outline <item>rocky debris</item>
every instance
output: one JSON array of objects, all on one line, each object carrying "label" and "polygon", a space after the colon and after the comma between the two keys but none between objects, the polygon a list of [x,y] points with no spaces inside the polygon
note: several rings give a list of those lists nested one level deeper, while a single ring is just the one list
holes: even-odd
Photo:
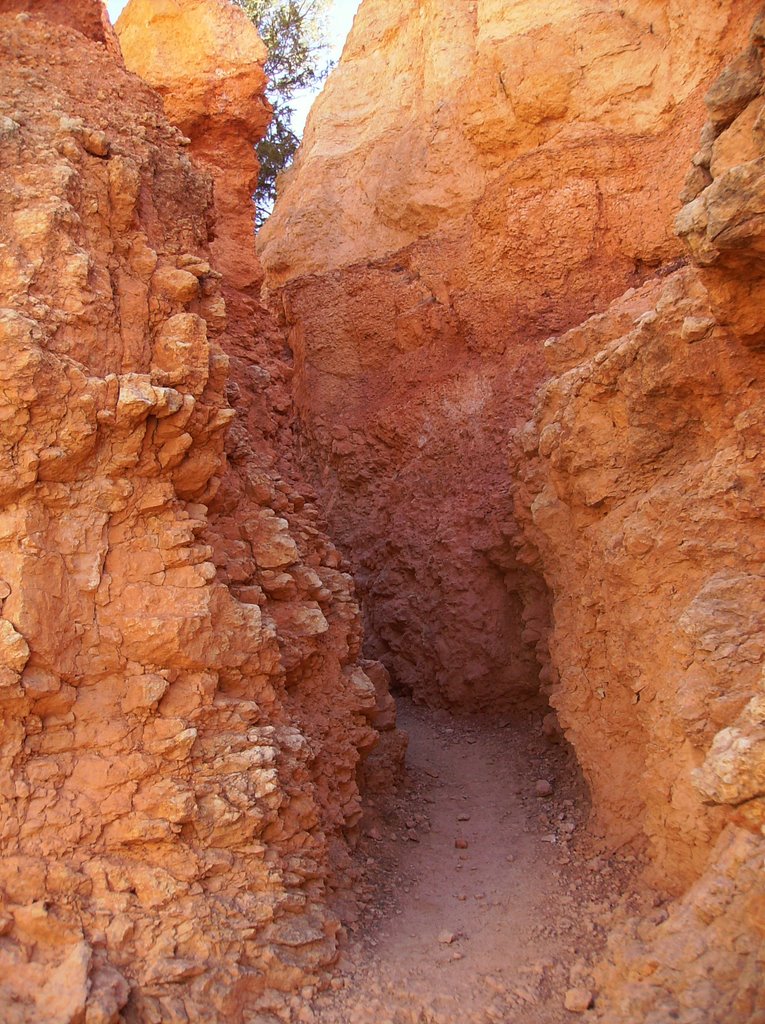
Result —
[{"label": "rocky debris", "polygon": [[[144,1024],[175,1020],[240,1021],[285,1010],[285,993],[323,982],[322,968],[336,959],[340,924],[327,905],[349,859],[344,836],[360,817],[360,761],[376,744],[375,719],[385,728],[390,758],[404,753],[381,666],[358,660],[362,632],[352,582],[324,531],[310,492],[290,482],[288,381],[282,342],[245,295],[222,283],[209,248],[217,216],[209,176],[190,160],[187,139],[165,117],[160,98],[119,63],[108,45],[88,30],[96,6],[84,1],[65,5],[26,4],[32,13],[0,13],[3,116],[0,169],[2,458],[0,462],[0,675],[2,784],[0,788],[0,1004],[10,1012],[9,1023],[118,1020],[123,1007]],[[249,76],[250,102],[262,111],[262,68]]]},{"label": "rocky debris", "polygon": [[707,97],[712,119],[702,133],[702,149],[693,160],[713,168],[708,186],[684,208],[677,221],[699,267],[678,271],[619,300],[606,313],[545,345],[553,378],[540,390],[536,416],[515,438],[511,464],[517,477],[516,510],[525,532],[522,557],[543,574],[553,597],[554,628],[550,637],[554,708],[592,787],[595,822],[615,846],[641,835],[649,840],[653,877],[683,896],[666,913],[627,924],[612,935],[608,961],[599,971],[597,1013],[610,1023],[648,1019],[751,1021],[763,1012],[763,985],[757,978],[763,950],[762,932],[752,913],[765,896],[762,873],[753,867],[764,856],[762,654],[765,637],[765,535],[752,527],[763,515],[761,426],[765,413],[757,324],[762,318],[759,236],[754,217],[765,196],[752,105],[759,83],[760,38],[755,30],[751,49],[722,75]]},{"label": "rocky debris", "polygon": [[289,328],[305,465],[329,509],[332,534],[350,560],[364,601],[368,655],[383,660],[397,684],[432,704],[508,709],[537,695],[541,668],[545,693],[554,683],[546,654],[550,610],[543,584],[516,561],[507,509],[509,482],[504,454],[510,429],[529,415],[532,392],[546,373],[542,353],[544,339],[574,326],[684,252],[671,227],[688,161],[705,116],[703,97],[724,60],[740,51],[760,0],[710,5],[684,0],[665,5],[577,0],[564,4],[508,4],[502,0],[426,0],[403,14],[399,3],[362,2],[343,55],[311,113],[299,154],[282,181],[275,211],[260,234],[259,247],[274,303]]}]

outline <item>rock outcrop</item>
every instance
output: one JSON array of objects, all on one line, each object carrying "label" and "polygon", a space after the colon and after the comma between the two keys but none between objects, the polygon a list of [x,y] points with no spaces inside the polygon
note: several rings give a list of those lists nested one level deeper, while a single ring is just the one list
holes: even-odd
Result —
[{"label": "rock outcrop", "polygon": [[0,14],[17,13],[35,15],[55,24],[73,28],[92,40],[103,44],[120,64],[121,57],[117,40],[105,7],[101,0],[79,0],[74,4],[64,4],[57,0],[0,0]]},{"label": "rock outcrop", "polygon": [[[258,168],[253,146],[264,133],[270,113],[263,95],[265,49],[251,21],[227,0],[173,0],[160,6],[141,0],[130,0],[116,26],[127,66],[160,93],[168,117],[188,134],[190,154],[213,176],[216,230],[212,245],[227,311],[227,327],[222,343],[230,362],[226,396],[238,414],[226,435],[226,470],[210,508],[209,538],[222,579],[242,601],[257,603],[277,622],[291,710],[314,743],[320,787],[334,813],[346,803],[346,822],[357,817],[357,777],[367,785],[389,786],[404,757],[405,737],[395,730],[395,712],[384,667],[365,659],[368,682],[358,673],[350,680],[366,700],[366,713],[380,735],[356,735],[343,720],[343,691],[349,684],[332,652],[352,625],[354,658],[359,654],[358,610],[353,584],[337,551],[327,541],[315,491],[302,480],[295,453],[292,369],[282,330],[252,292],[262,276],[254,250],[252,193]],[[333,606],[347,606],[342,622],[324,621],[318,612]],[[296,559],[285,525],[300,539],[301,558]],[[364,768],[358,767],[358,749],[364,750]]]},{"label": "rock outcrop", "polygon": [[256,29],[242,9],[225,0],[130,0],[116,24],[126,66],[140,76],[162,96],[166,115],[190,140],[189,153],[212,173],[215,189],[216,225],[211,247],[215,264],[229,285],[238,289],[259,287],[262,276],[255,253],[255,240],[251,198],[257,182],[258,164],[253,146],[264,135],[272,114],[265,94],[266,78],[264,67],[267,53]]},{"label": "rock outcrop", "polygon": [[765,195],[765,148],[759,119],[763,106],[763,24],[757,20],[748,51],[726,69],[707,94],[708,121],[688,181],[677,230],[688,241],[695,265],[626,295],[601,315],[545,344],[552,378],[541,391],[535,417],[517,437],[512,460],[517,511],[527,542],[518,556],[543,574],[552,596],[553,628],[549,636],[554,706],[590,782],[599,821],[615,845],[639,834],[649,839],[653,881],[677,892],[694,883],[673,910],[612,939],[612,963],[600,973],[605,992],[598,1005],[606,1021],[752,1022],[765,1014],[765,990],[762,983],[765,828],[765,538],[761,527],[765,506],[762,266],[760,221]]},{"label": "rock outcrop", "polygon": [[765,650],[762,427],[765,271],[761,233],[763,201],[763,28],[758,3],[604,5],[580,0],[554,5],[424,2],[404,17],[382,0],[365,0],[340,64],[311,115],[304,143],[259,245],[268,285],[290,331],[305,459],[329,508],[332,530],[356,565],[370,627],[370,646],[404,686],[428,702],[511,707],[541,687],[583,766],[593,794],[593,825],[611,850],[630,843],[647,852],[652,883],[678,898],[671,909],[614,936],[595,1008],[608,1021],[750,1022],[762,1018],[763,897],[763,654]]},{"label": "rock outcrop", "polygon": [[[359,816],[360,757],[376,742],[372,719],[392,725],[380,667],[357,660],[362,635],[353,588],[307,494],[286,479],[272,441],[290,418],[284,390],[265,391],[269,377],[235,315],[228,327],[220,275],[210,263],[216,218],[210,178],[189,160],[189,140],[167,122],[159,97],[114,59],[115,47],[90,30],[101,3],[81,1],[0,15],[1,80],[0,235],[2,466],[0,470],[0,703],[0,1005],[7,1024],[270,1020],[270,1009],[285,1011],[285,993],[316,979],[318,969],[333,960],[338,922],[327,909],[328,885],[340,883],[346,832]],[[238,347],[247,389],[231,378],[226,348]],[[288,368],[271,354],[272,363],[287,380]],[[265,82],[257,63],[249,84]]]},{"label": "rock outcrop", "polygon": [[295,355],[295,387],[307,461],[328,509],[333,535],[352,559],[364,598],[371,654],[382,659],[400,684],[431,703],[508,707],[536,693],[540,668],[535,648],[544,645],[545,596],[538,587],[536,609],[521,598],[529,579],[515,564],[506,521],[509,482],[503,454],[509,429],[530,414],[530,396],[544,375],[542,340],[579,323],[683,253],[671,227],[690,154],[703,121],[702,94],[747,33],[757,3],[602,3],[586,0],[547,4],[427,0],[403,13],[387,0],[364,0],[342,58],[310,116],[300,154],[284,178],[275,212],[261,234],[260,249],[269,287],[282,307]]}]

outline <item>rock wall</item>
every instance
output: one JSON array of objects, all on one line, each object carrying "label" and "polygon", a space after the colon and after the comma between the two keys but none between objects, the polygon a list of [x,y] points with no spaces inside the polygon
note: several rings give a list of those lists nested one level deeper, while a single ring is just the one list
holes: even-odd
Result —
[{"label": "rock wall", "polygon": [[595,1010],[602,1020],[742,1024],[765,1018],[763,906],[765,565],[762,450],[765,265],[763,258],[763,34],[759,3],[523,3],[422,1],[404,15],[384,0],[365,0],[340,63],[310,117],[304,141],[259,246],[272,299],[290,330],[304,458],[329,509],[332,531],[355,564],[370,626],[370,646],[403,685],[428,702],[512,707],[542,687],[582,765],[593,793],[593,827],[613,851],[630,842],[647,854],[652,883],[678,900],[612,938]]},{"label": "rock wall", "polygon": [[601,827],[618,843],[644,831],[652,838],[656,873],[677,886],[698,873],[721,826],[722,814],[707,809],[691,778],[717,731],[730,724],[752,695],[762,668],[763,546],[753,526],[763,509],[755,426],[763,393],[752,381],[752,353],[714,318],[706,290],[696,271],[687,268],[624,297],[603,314],[546,345],[555,376],[544,386],[535,418],[517,438],[511,470],[517,481],[517,513],[531,542],[518,556],[542,572],[552,595],[553,628],[549,640],[554,688],[550,699],[588,777]]},{"label": "rock wall", "polygon": [[[358,815],[356,776],[368,787],[389,785],[403,760],[405,737],[395,730],[395,707],[388,691],[388,675],[381,664],[365,659],[363,665],[375,687],[376,703],[364,707],[378,734],[355,734],[343,716],[342,691],[348,680],[336,679],[335,638],[342,646],[351,627],[354,658],[358,656],[361,637],[354,586],[340,555],[328,541],[315,491],[303,480],[295,453],[292,365],[282,330],[254,293],[263,276],[255,252],[252,197],[258,166],[253,145],[265,131],[270,111],[263,95],[265,49],[251,21],[227,0],[166,0],[161,6],[141,0],[130,0],[116,25],[126,65],[160,93],[168,117],[189,135],[189,153],[213,176],[216,228],[212,245],[227,311],[227,327],[222,343],[230,362],[226,396],[238,414],[226,436],[226,470],[210,508],[209,538],[221,578],[242,601],[259,604],[277,622],[291,711],[315,741],[320,788],[334,814],[347,802],[346,819],[351,822]],[[285,523],[301,542],[299,559],[285,533]],[[358,673],[354,682],[369,698],[369,683]],[[363,749],[364,765],[359,767],[357,749]]]},{"label": "rock wall", "polygon": [[[243,16],[221,0],[132,0],[120,27],[126,58],[164,97],[127,72],[99,1],[0,0],[0,245],[0,445],[0,1007],[9,1024],[273,1020],[290,1016],[288,992],[315,981],[336,955],[337,920],[326,907],[343,876],[363,782],[384,786],[402,749],[382,664],[360,658],[362,636],[353,582],[298,467],[308,467],[364,584],[372,643],[405,686],[427,701],[512,707],[543,685],[594,791],[595,824],[611,846],[647,840],[656,883],[682,895],[672,908],[613,937],[595,1012],[608,1021],[750,1024],[765,1015],[761,977],[765,795],[763,457],[763,89],[761,21],[746,38],[757,4],[625,3],[615,10],[588,0],[547,5],[423,1],[405,17],[381,0],[366,0],[264,238],[263,253],[296,358],[254,292],[259,280],[247,201],[256,168],[251,146],[266,123],[262,47]],[[715,82],[677,225],[696,266],[688,267],[669,224],[708,85],[726,54],[749,47]],[[525,427],[535,383],[551,374]]]},{"label": "rock wall", "polygon": [[626,1],[618,6],[580,0],[545,5],[481,0],[424,0],[405,12],[387,0],[364,0],[342,58],[312,112],[300,152],[283,181],[275,211],[259,238],[268,285],[290,331],[305,458],[328,509],[333,535],[351,558],[364,599],[371,655],[381,658],[400,684],[429,702],[509,708],[537,692],[540,667],[535,647],[544,647],[545,595],[538,586],[535,609],[520,597],[530,584],[514,562],[506,513],[509,485],[504,453],[508,430],[528,417],[533,390],[545,375],[541,341],[584,320],[682,254],[671,226],[688,159],[703,121],[702,95],[728,55],[739,50],[757,4]]},{"label": "rock wall", "polygon": [[88,2],[79,2],[75,4],[63,4],[56,0],[0,0],[0,13],[20,13],[33,14],[56,24],[74,28],[90,39],[104,44],[118,63],[123,63],[114,30],[111,25],[104,3]]},{"label": "rock wall", "polygon": [[243,291],[260,285],[262,274],[255,253],[255,239],[251,197],[257,184],[258,164],[253,146],[264,135],[272,113],[264,92],[267,81],[263,67],[268,53],[254,26],[241,10],[227,0],[130,0],[117,21],[117,32],[127,67],[148,82],[162,96],[166,115],[189,139],[189,154],[211,173],[215,188],[216,225],[211,245],[214,261],[229,286]]},{"label": "rock wall", "polygon": [[[0,702],[0,822],[0,998],[5,1022],[87,1023],[270,1020],[270,1008],[285,1009],[284,993],[315,980],[320,967],[334,960],[338,923],[327,909],[328,886],[340,884],[346,832],[359,815],[357,773],[376,736],[369,722],[388,710],[381,668],[358,663],[361,634],[353,587],[308,495],[285,477],[272,440],[290,425],[284,388],[265,389],[270,374],[255,361],[274,339],[243,334],[244,294],[228,325],[221,280],[209,261],[216,216],[210,178],[190,161],[188,140],[165,119],[160,98],[115,60],[115,46],[87,28],[103,15],[99,0],[79,0],[49,19],[47,9],[0,13],[3,107],[0,165],[2,471],[0,475]],[[254,64],[250,86],[263,90],[262,66]],[[239,351],[236,381],[223,347]],[[271,352],[271,362],[286,384],[289,369]],[[244,416],[239,403],[258,395]]]},{"label": "rock wall", "polygon": [[601,1017],[609,1021],[751,1022],[765,1015],[765,988],[762,983],[765,828],[765,536],[761,527],[765,504],[762,259],[760,213],[765,195],[765,143],[762,136],[764,24],[755,22],[749,48],[725,70],[706,96],[708,116],[676,226],[697,264],[622,297],[600,316],[545,344],[552,377],[540,392],[534,418],[516,437],[510,470],[516,475],[516,509],[527,542],[519,557],[543,574],[552,596],[551,677],[556,680],[551,701],[589,779],[599,822],[615,845],[643,833],[649,840],[654,883],[677,892],[693,883],[674,909],[613,938],[610,964],[602,969]]}]

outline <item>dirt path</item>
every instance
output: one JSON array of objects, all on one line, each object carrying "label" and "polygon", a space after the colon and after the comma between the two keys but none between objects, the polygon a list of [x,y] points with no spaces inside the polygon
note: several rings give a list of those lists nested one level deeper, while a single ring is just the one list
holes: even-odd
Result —
[{"label": "dirt path", "polygon": [[[603,944],[605,923],[633,865],[629,856],[620,863],[569,852],[586,816],[584,792],[563,747],[550,744],[532,722],[518,729],[477,717],[457,719],[403,705],[399,723],[410,735],[408,791],[366,820],[360,854],[367,873],[359,888],[365,910],[348,926],[351,938],[332,993],[317,997],[298,1019],[331,1024],[556,1024],[577,1019],[563,1004],[570,988],[591,989],[588,961]],[[536,782],[549,781],[553,795],[537,796]]]}]

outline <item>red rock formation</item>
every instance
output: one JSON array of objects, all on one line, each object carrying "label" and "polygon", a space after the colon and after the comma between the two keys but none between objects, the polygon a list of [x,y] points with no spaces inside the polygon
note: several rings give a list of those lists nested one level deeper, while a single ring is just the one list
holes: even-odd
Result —
[{"label": "red rock formation", "polygon": [[238,7],[225,0],[129,0],[116,25],[127,66],[161,94],[168,118],[190,139],[190,154],[211,172],[215,185],[216,225],[212,248],[215,264],[232,287],[244,289],[260,283],[262,276],[254,249],[255,242],[251,200],[257,181],[258,164],[253,147],[264,134],[272,113],[265,95],[266,77],[263,67],[267,53],[254,25]]},{"label": "red rock formation", "polygon": [[[295,437],[289,354],[276,325],[252,296],[258,270],[250,260],[252,144],[264,124],[262,49],[240,16],[220,0],[134,0],[122,23],[126,52],[158,86],[185,135],[168,125],[157,95],[122,68],[93,4],[20,3],[0,6],[3,109],[0,119],[0,333],[0,533],[0,1005],[9,1024],[269,1020],[287,1015],[285,995],[333,960],[338,923],[327,909],[328,890],[342,882],[346,833],[359,817],[359,779],[384,785],[401,746],[382,664],[359,660],[361,633],[352,582],[294,465],[303,441],[340,537],[356,546],[378,650],[407,685],[429,700],[513,705],[543,682],[594,790],[595,821],[612,845],[646,838],[660,883],[685,894],[670,911],[614,936],[595,1011],[607,1021],[754,1022],[765,1014],[761,982],[765,779],[762,372],[762,25],[756,24],[749,50],[716,81],[678,225],[699,267],[670,267],[646,284],[646,265],[673,259],[681,250],[668,228],[674,188],[710,69],[739,40],[755,6],[626,3],[616,11],[582,0],[537,10],[528,4],[425,2],[403,22],[383,0],[366,0],[344,60],[316,115],[264,250],[292,330],[303,431]],[[516,432],[510,473],[504,445],[541,375],[543,352],[551,374],[530,425]],[[362,84],[384,65],[393,79],[385,110],[368,102]],[[595,308],[602,311],[540,346],[542,333],[570,327]],[[228,282],[210,264],[211,240]]]},{"label": "red rock formation", "polygon": [[758,116],[763,107],[763,22],[756,22],[750,49],[724,72],[706,96],[709,115],[685,195],[697,193],[677,221],[698,265],[623,297],[600,316],[545,344],[553,379],[541,390],[535,417],[518,436],[513,456],[517,509],[528,542],[520,555],[543,573],[551,592],[554,627],[550,635],[554,706],[590,782],[598,819],[614,845],[641,833],[649,838],[654,881],[676,892],[694,883],[673,910],[612,939],[612,963],[601,971],[601,1016],[610,1023],[642,1020],[752,1022],[765,1013],[762,978],[765,832],[765,536],[761,528],[765,505],[762,279],[759,220],[765,193]]},{"label": "red rock formation", "polygon": [[119,47],[104,4],[101,0],[79,0],[75,3],[63,3],[58,0],[0,0],[0,14],[20,13],[42,18],[49,22],[73,28],[89,38],[105,45],[114,58],[120,60]]},{"label": "red rock formation", "polygon": [[[343,855],[342,833],[358,817],[357,765],[376,737],[368,722],[386,702],[356,660],[361,634],[352,586],[304,494],[284,480],[264,439],[279,421],[279,399],[264,401],[265,373],[248,353],[240,368],[267,412],[251,436],[236,420],[237,386],[228,380],[225,302],[208,252],[214,221],[209,178],[193,167],[179,131],[168,125],[157,96],[79,29],[90,7],[67,4],[74,28],[26,14],[0,14],[0,57],[5,108],[0,183],[2,394],[0,693],[3,715],[0,730],[0,1002],[10,1024],[23,1021],[239,1021],[261,1015],[335,956],[336,920],[326,911],[326,885]],[[226,471],[224,444],[231,450],[233,468]]]},{"label": "red rock formation", "polygon": [[[291,372],[283,336],[270,313],[252,296],[250,285],[261,276],[254,250],[252,191],[257,168],[253,145],[265,131],[264,48],[251,21],[227,0],[176,0],[159,8],[142,0],[130,0],[117,25],[127,65],[161,93],[167,114],[190,135],[190,153],[213,176],[217,231],[214,248],[227,310],[227,330],[222,343],[230,361],[227,394],[238,415],[226,438],[226,473],[210,508],[209,538],[222,579],[242,601],[257,604],[275,620],[287,676],[290,710],[313,743],[317,753],[315,777],[329,814],[351,823],[358,815],[356,778],[359,748],[368,756],[374,742],[377,785],[387,782],[403,757],[404,737],[396,732],[382,667],[366,661],[378,691],[354,669],[349,676],[336,652],[348,645],[348,627],[352,626],[351,653],[355,660],[361,640],[354,587],[337,553],[321,531],[324,525],[311,488],[301,481],[295,464]],[[369,716],[385,735],[379,744],[374,734],[350,732],[341,713],[348,682],[361,693]],[[300,558],[291,537],[300,539]],[[379,716],[373,699],[379,690]]]},{"label": "red rock formation", "polygon": [[597,318],[547,344],[549,364],[559,374],[545,386],[533,424],[519,439],[511,469],[519,480],[518,505],[534,549],[521,552],[542,570],[553,597],[553,629],[549,642],[556,683],[551,700],[590,782],[599,821],[615,844],[644,831],[652,840],[656,874],[678,886],[698,873],[721,826],[721,814],[705,808],[691,775],[718,729],[728,725],[750,697],[759,675],[760,630],[755,612],[765,596],[759,568],[765,551],[753,535],[742,549],[740,541],[761,505],[749,423],[763,396],[751,385],[751,354],[715,321],[705,290],[694,271],[683,270],[627,296]]},{"label": "red rock formation", "polygon": [[[340,64],[318,104],[261,245],[266,276],[291,330],[306,457],[330,510],[333,532],[357,564],[373,635],[371,647],[417,695],[431,702],[514,704],[541,679],[592,786],[595,826],[613,849],[633,840],[650,854],[653,881],[681,897],[673,908],[614,938],[596,1009],[606,1021],[752,1022],[763,1017],[763,761],[762,658],[765,647],[762,430],[765,269],[762,254],[762,21],[748,33],[759,4],[587,4],[422,3],[408,18],[382,0],[366,0]],[[690,270],[672,227],[685,170],[706,113],[709,121],[684,187],[679,228],[699,266]],[[531,403],[535,384],[551,373],[529,427],[512,431]],[[715,80],[722,64],[746,44],[750,48]],[[514,437],[509,473],[504,450]]]},{"label": "red rock formation", "polygon": [[520,592],[527,588],[507,543],[508,482],[504,453],[508,430],[529,415],[532,390],[545,375],[540,346],[546,335],[572,327],[682,252],[671,226],[687,162],[703,120],[702,96],[725,56],[739,48],[757,4],[654,4],[636,0],[611,6],[585,0],[552,5],[430,0],[405,14],[386,0],[365,0],[340,63],[313,110],[300,152],[285,180],[275,212],[262,232],[260,247],[268,282],[283,308],[295,354],[295,392],[303,423],[304,450],[328,509],[334,535],[353,562],[364,597],[372,655],[382,658],[401,684],[430,702],[509,707],[537,690],[536,644],[544,642],[544,597],[524,623]]}]

